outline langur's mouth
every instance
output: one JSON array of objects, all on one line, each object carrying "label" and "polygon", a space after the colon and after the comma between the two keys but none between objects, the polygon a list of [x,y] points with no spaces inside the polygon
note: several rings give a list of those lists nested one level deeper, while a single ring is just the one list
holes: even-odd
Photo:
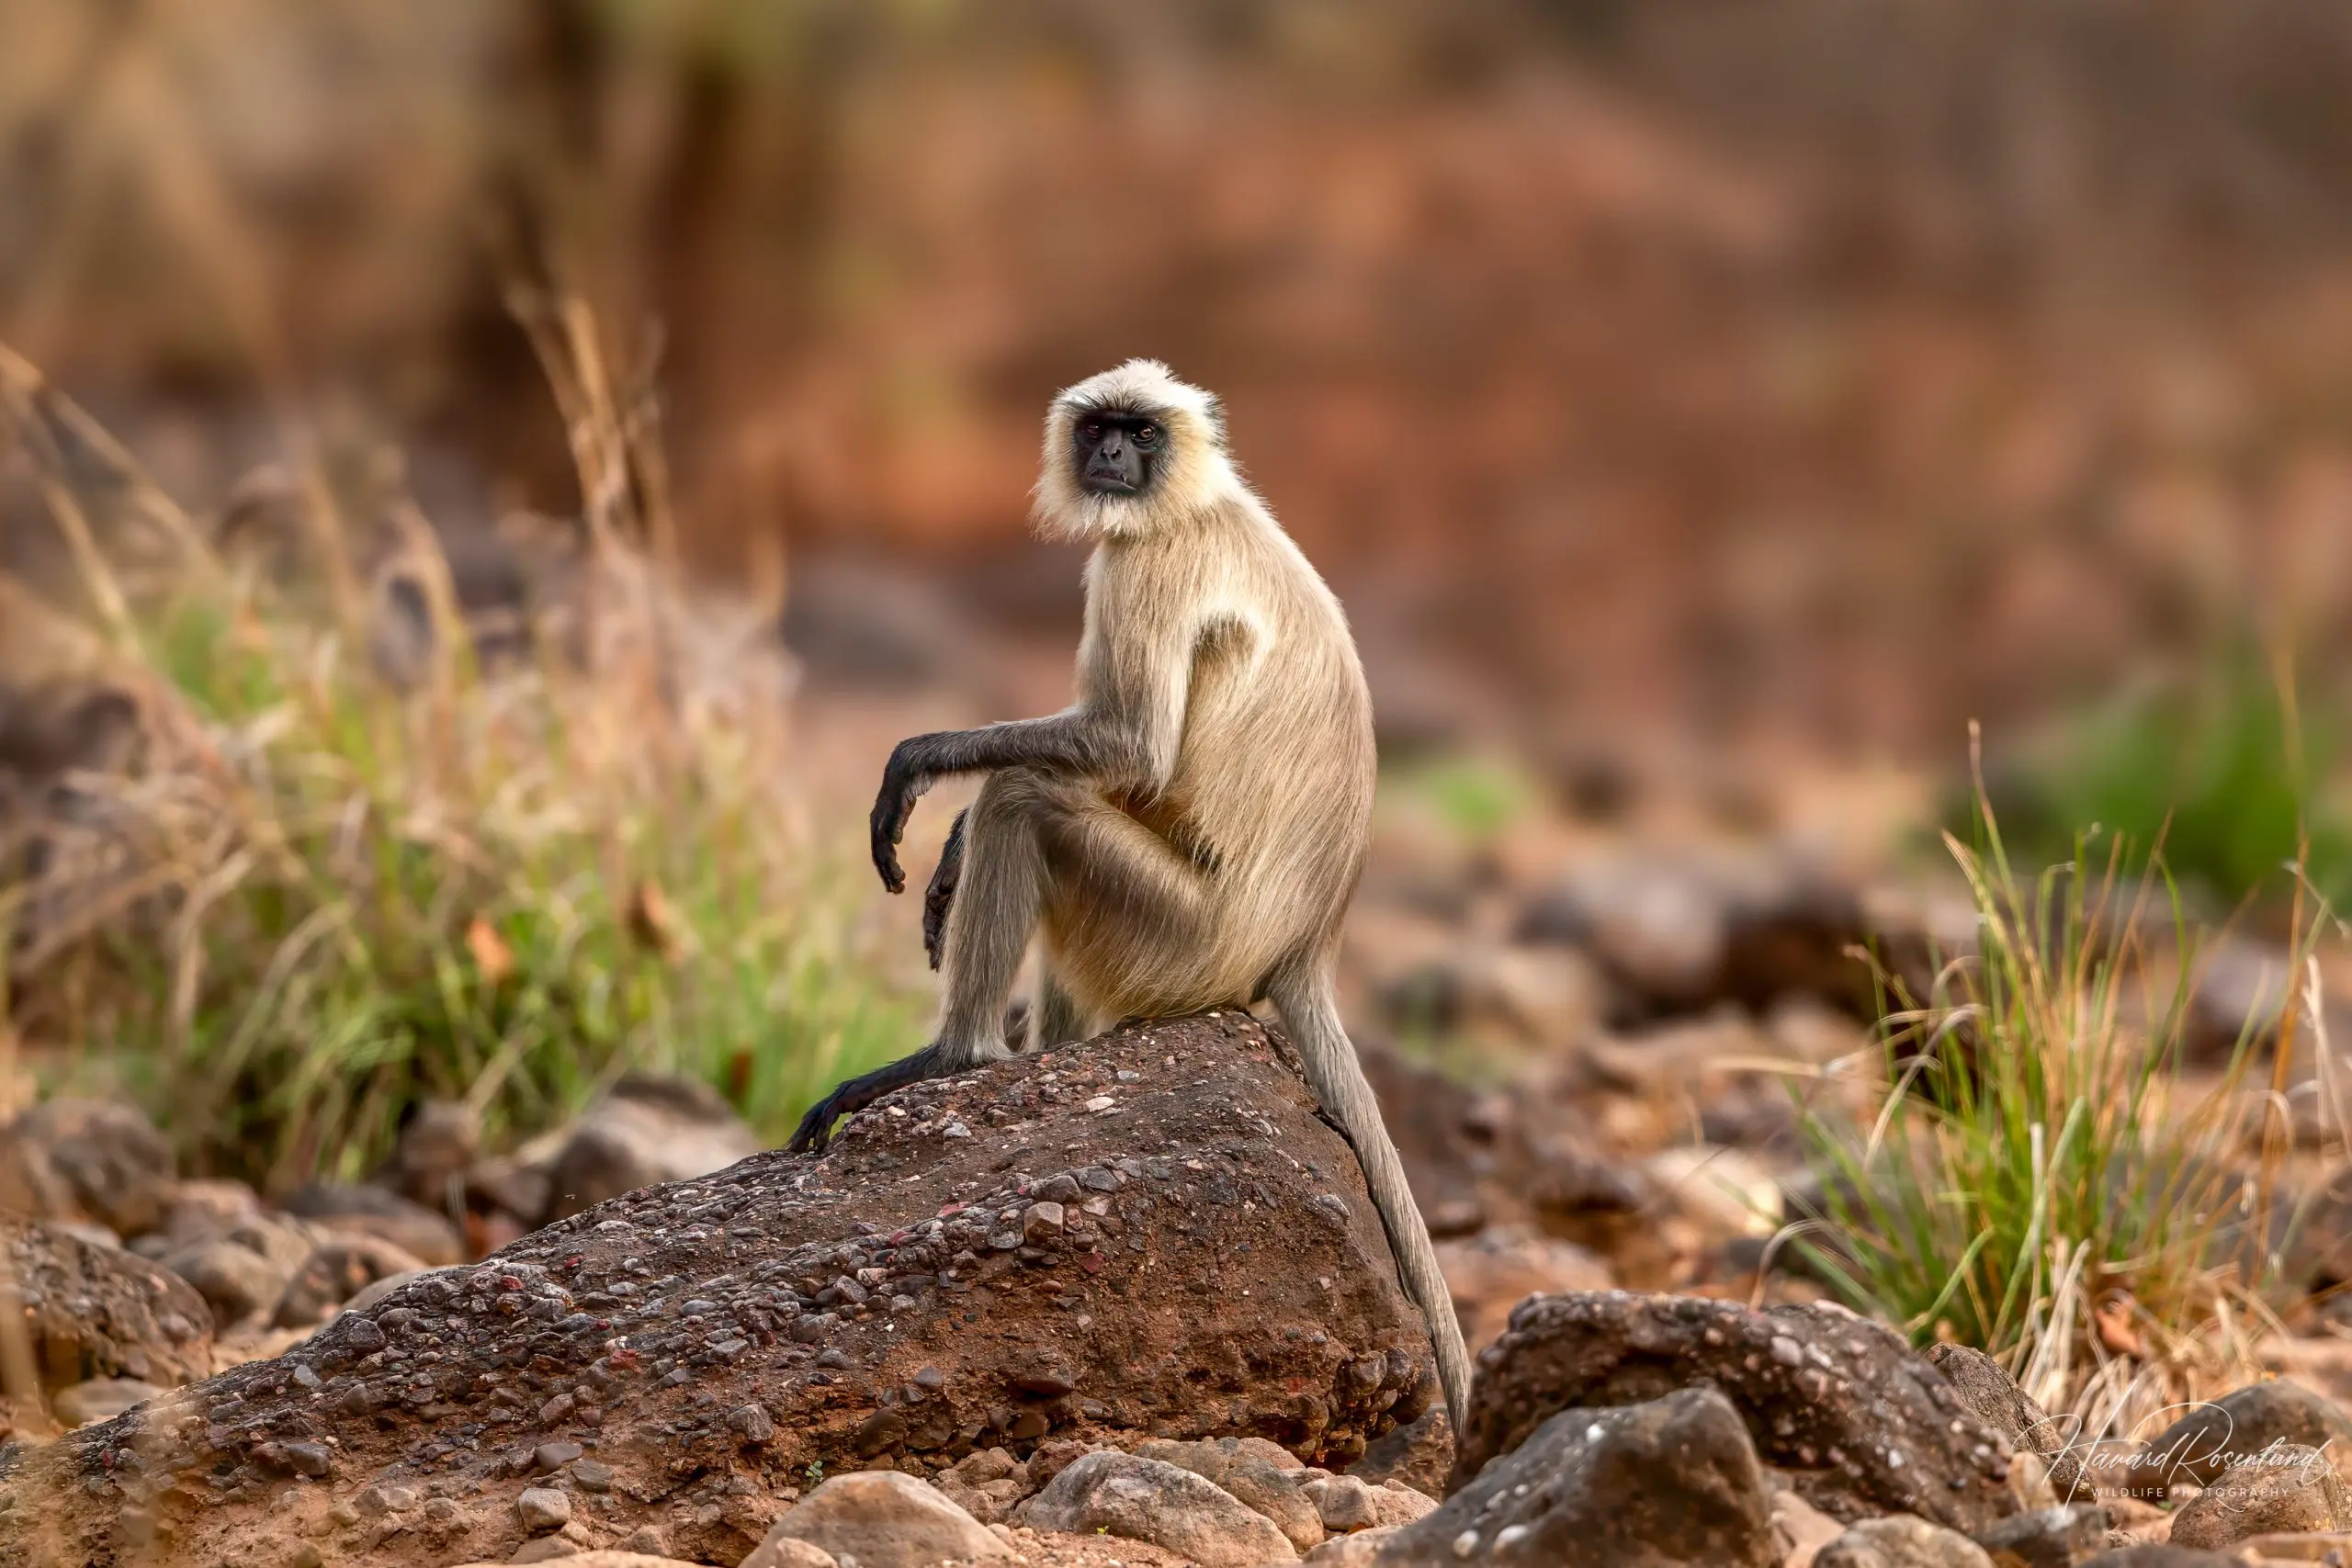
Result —
[{"label": "langur's mouth", "polygon": [[1089,469],[1085,476],[1088,486],[1100,491],[1114,491],[1121,493],[1134,494],[1138,488],[1119,472],[1095,469]]}]

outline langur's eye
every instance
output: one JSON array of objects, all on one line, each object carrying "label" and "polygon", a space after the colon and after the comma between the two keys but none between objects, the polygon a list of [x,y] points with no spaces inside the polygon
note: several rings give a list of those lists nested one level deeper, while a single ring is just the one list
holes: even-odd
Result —
[{"label": "langur's eye", "polygon": [[1099,422],[1087,422],[1081,428],[1081,434],[1090,441],[1099,440],[1102,434],[1102,427]]},{"label": "langur's eye", "polygon": [[1137,445],[1148,446],[1153,445],[1159,437],[1159,432],[1156,426],[1147,424],[1138,428],[1135,433],[1135,439]]}]

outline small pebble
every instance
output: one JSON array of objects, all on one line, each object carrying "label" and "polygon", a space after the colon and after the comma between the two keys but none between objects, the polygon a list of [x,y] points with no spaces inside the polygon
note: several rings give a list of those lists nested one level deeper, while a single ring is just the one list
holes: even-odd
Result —
[{"label": "small pebble", "polygon": [[556,1531],[571,1521],[572,1509],[569,1495],[558,1489],[548,1487],[526,1488],[516,1498],[515,1506],[518,1517],[526,1529],[535,1534]]}]

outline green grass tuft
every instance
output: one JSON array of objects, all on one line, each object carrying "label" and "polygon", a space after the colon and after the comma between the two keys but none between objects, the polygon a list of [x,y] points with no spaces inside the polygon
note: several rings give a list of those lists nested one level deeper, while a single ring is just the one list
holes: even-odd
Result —
[{"label": "green grass tuft", "polygon": [[[354,1179],[384,1159],[406,1110],[427,1096],[471,1100],[494,1146],[560,1122],[629,1067],[684,1074],[714,1085],[773,1141],[831,1084],[918,1044],[910,965],[879,955],[852,821],[831,838],[811,827],[785,704],[781,651],[680,589],[651,550],[592,524],[588,570],[550,613],[537,661],[484,675],[451,611],[447,566],[421,526],[401,546],[435,604],[424,663],[391,680],[369,640],[382,613],[347,591],[321,593],[232,571],[175,513],[169,528],[187,554],[161,591],[125,592],[93,547],[80,557],[105,620],[103,677],[138,694],[148,716],[141,763],[124,776],[81,776],[45,819],[0,825],[0,952],[14,951],[0,1004],[0,1039],[49,1087],[128,1091],[157,1118],[191,1173],[239,1176],[277,1191],[317,1175]],[[605,471],[622,472],[622,420],[611,415]]]},{"label": "green grass tuft", "polygon": [[[2196,944],[2161,854],[2135,857],[2120,839],[2079,840],[2064,861],[2029,875],[2018,868],[1982,795],[1975,844],[1946,837],[1974,897],[1978,949],[1944,965],[1919,998],[1891,978],[1880,1034],[1888,1093],[1867,1116],[1807,1106],[1800,1120],[1822,1200],[1791,1237],[1849,1303],[1895,1323],[1918,1343],[1952,1338],[1995,1354],[2052,1408],[2122,1410],[2132,1398],[2184,1397],[2251,1366],[2245,1345],[2284,1301],[2273,1186],[2278,1130],[2264,1111],[2272,1068],[2258,1068],[2250,1024],[2225,1062],[2202,1078],[2186,1071],[2182,1050],[2197,975]],[[2252,1169],[2245,1150],[2256,1142],[2265,1154]]]}]

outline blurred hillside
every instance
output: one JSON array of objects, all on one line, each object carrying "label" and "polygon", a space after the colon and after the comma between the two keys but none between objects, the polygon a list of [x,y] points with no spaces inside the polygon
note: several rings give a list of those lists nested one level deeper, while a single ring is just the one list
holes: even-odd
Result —
[{"label": "blurred hillside", "polygon": [[[0,335],[92,406],[194,507],[211,504],[300,407],[400,438],[433,520],[460,532],[514,506],[575,510],[565,436],[500,295],[517,213],[613,322],[647,325],[687,542],[708,568],[739,570],[758,535],[788,539],[815,669],[952,682],[967,666],[936,621],[1065,652],[1077,605],[1069,562],[1022,542],[1037,415],[1050,390],[1123,355],[1153,353],[1225,394],[1247,468],[1351,603],[1393,732],[1504,736],[1544,752],[1756,741],[1948,762],[1970,716],[2005,727],[2181,664],[2248,630],[2290,637],[2326,687],[2352,633],[2352,15],[2305,0],[2121,6],[2097,0],[1327,0],[1129,9],[1057,1],[752,4],[745,0],[52,0],[0,14]],[[22,481],[6,497],[8,559],[35,570],[48,530]]]}]

